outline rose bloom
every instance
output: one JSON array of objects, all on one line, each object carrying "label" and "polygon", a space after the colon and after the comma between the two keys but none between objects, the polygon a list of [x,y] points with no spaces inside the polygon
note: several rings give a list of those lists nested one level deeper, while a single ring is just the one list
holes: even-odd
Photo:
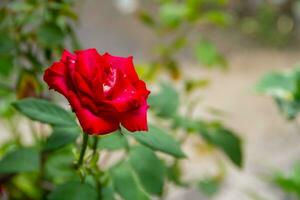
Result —
[{"label": "rose bloom", "polygon": [[73,54],[65,50],[60,61],[54,63],[44,72],[44,80],[48,85],[50,89],[54,89],[66,97],[77,117],[84,131],[89,134],[106,134],[119,129],[120,124],[130,131],[143,131],[148,130],[147,123],[147,110],[148,108],[147,99],[150,92],[147,89],[144,81],[140,80],[135,70],[132,57],[127,57],[129,58],[113,56],[107,53],[100,55],[95,49],[79,50]]}]

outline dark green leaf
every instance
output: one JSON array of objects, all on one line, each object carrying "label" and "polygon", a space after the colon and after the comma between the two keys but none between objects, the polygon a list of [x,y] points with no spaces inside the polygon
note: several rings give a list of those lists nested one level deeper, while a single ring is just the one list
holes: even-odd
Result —
[{"label": "dark green leaf", "polygon": [[154,150],[160,151],[171,155],[178,158],[183,158],[186,156],[185,155],[182,151],[178,142],[176,141],[169,135],[162,130],[153,126],[149,126],[149,131],[147,132],[140,132],[132,133],[132,136],[138,141],[142,144],[149,147]]},{"label": "dark green leaf", "polygon": [[97,200],[98,198],[96,189],[94,188],[90,185],[89,184],[72,181],[73,182],[68,182],[64,184],[59,186],[51,193],[50,194],[47,199],[50,200],[81,200],[85,199],[90,200]]},{"label": "dark green leaf", "polygon": [[74,126],[75,122],[73,115],[62,108],[48,101],[44,100],[31,98],[27,98],[27,99],[20,100],[13,103],[13,106],[20,112],[33,120],[36,120],[41,122],[48,123],[54,125],[61,125]]},{"label": "dark green leaf", "polygon": [[45,175],[47,179],[52,181],[53,183],[58,184],[64,183],[67,180],[73,179],[77,177],[79,177],[78,176],[74,167],[74,162],[75,158],[71,147],[67,146],[66,148],[63,148],[56,151],[48,155],[45,165]]},{"label": "dark green leaf", "polygon": [[130,148],[129,159],[131,166],[138,176],[139,179],[141,183],[145,189],[148,193],[160,196],[162,195],[164,183],[164,179],[166,174],[166,171],[164,166],[161,160],[158,159],[158,158],[153,151],[145,147],[141,146],[135,146],[135,147]]},{"label": "dark green leaf", "polygon": [[203,138],[208,142],[223,150],[224,152],[230,159],[234,164],[240,167],[242,166],[243,162],[242,147],[241,140],[236,134],[217,123],[216,124],[212,123],[213,124],[199,124],[200,133]]},{"label": "dark green leaf", "polygon": [[140,11],[138,14],[138,16],[140,20],[141,21],[146,25],[150,26],[148,27],[153,27],[155,24],[155,20],[150,16],[152,15],[148,15],[150,14],[144,11]]},{"label": "dark green leaf", "polygon": [[60,28],[57,25],[53,24],[45,24],[38,28],[37,35],[38,41],[43,45],[47,47],[50,47],[59,45],[63,45],[64,38],[64,34]]},{"label": "dark green leaf", "polygon": [[172,86],[165,84],[161,84],[161,87],[159,93],[155,94],[151,94],[148,101],[150,105],[150,108],[154,110],[158,116],[164,117],[168,117],[172,116],[177,113],[176,112],[178,108],[179,104],[179,97],[177,92]]},{"label": "dark green leaf", "polygon": [[6,33],[1,32],[0,35],[0,54],[9,54],[13,51],[15,50],[16,46],[15,42],[11,37],[11,36]]},{"label": "dark green leaf", "polygon": [[21,148],[9,153],[3,157],[1,161],[0,162],[0,174],[16,173],[27,172],[35,172],[39,170],[40,166],[40,157],[39,152],[37,149],[33,148]]},{"label": "dark green leaf", "polygon": [[13,70],[14,64],[13,62],[14,60],[13,56],[9,55],[0,55],[0,75],[7,76],[11,74],[9,73]]},{"label": "dark green leaf", "polygon": [[123,162],[114,167],[110,170],[110,174],[112,179],[115,191],[125,200],[148,200],[150,199],[146,193],[142,190],[129,164],[125,162]]},{"label": "dark green leaf", "polygon": [[123,148],[127,146],[128,145],[126,140],[125,136],[121,135],[118,130],[117,132],[112,133],[104,136],[102,136],[99,138],[98,147],[102,149],[105,149],[113,151],[114,150],[118,150]]},{"label": "dark green leaf", "polygon": [[53,131],[49,138],[48,138],[44,147],[45,152],[46,151],[50,151],[58,149],[66,145],[74,142],[79,135],[80,131],[79,127],[75,126],[71,126],[67,127],[54,127]]}]

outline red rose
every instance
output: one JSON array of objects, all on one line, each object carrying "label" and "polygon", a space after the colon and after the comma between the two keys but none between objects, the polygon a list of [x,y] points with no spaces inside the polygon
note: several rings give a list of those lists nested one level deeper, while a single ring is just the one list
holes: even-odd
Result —
[{"label": "red rose", "polygon": [[50,89],[54,89],[66,97],[77,116],[84,131],[89,134],[106,134],[117,130],[121,124],[130,131],[138,131],[147,130],[147,110],[149,106],[147,104],[147,98],[150,92],[147,89],[144,81],[140,80],[134,68],[132,57],[125,58],[113,56],[107,53],[101,55],[94,49],[88,49],[86,50],[76,51],[74,55],[67,51],[64,51],[61,60],[56,62],[45,71],[44,76],[44,81],[48,84]]}]

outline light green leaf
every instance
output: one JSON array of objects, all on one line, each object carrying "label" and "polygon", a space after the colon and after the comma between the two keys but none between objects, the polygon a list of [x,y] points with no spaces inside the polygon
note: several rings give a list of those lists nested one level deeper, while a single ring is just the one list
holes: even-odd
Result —
[{"label": "light green leaf", "polygon": [[118,130],[116,132],[106,135],[100,137],[99,140],[98,144],[98,148],[103,149],[112,150],[110,151],[117,150],[124,148],[128,145],[126,140],[125,136],[121,135]]},{"label": "light green leaf", "polygon": [[42,122],[60,126],[61,125],[70,126],[74,126],[75,122],[73,115],[62,108],[48,101],[40,99],[29,98],[17,101],[12,104],[17,110],[28,117],[33,120],[36,120]]},{"label": "light green leaf", "polygon": [[132,135],[137,141],[146,146],[154,150],[160,151],[171,155],[178,158],[183,158],[186,156],[185,155],[181,149],[179,144],[178,142],[174,140],[174,138],[169,135],[162,130],[153,126],[150,125],[149,128],[148,132],[138,132],[132,133]]},{"label": "light green leaf", "polygon": [[0,174],[18,173],[27,172],[36,172],[39,170],[40,166],[40,158],[39,151],[35,148],[21,148],[9,153],[2,158],[0,162]]},{"label": "light green leaf", "polygon": [[162,195],[164,183],[164,179],[166,175],[166,172],[165,167],[162,162],[155,154],[153,151],[145,147],[141,146],[135,146],[130,149],[129,158],[129,159],[131,166],[138,176],[139,180],[145,189],[148,193],[160,196]]},{"label": "light green leaf", "polygon": [[203,20],[205,20],[211,23],[216,25],[223,26],[229,25],[232,21],[232,16],[227,13],[221,10],[212,10],[205,13],[201,16]]},{"label": "light green leaf", "polygon": [[259,82],[256,86],[256,90],[257,92],[273,96],[274,97],[282,98],[287,100],[291,100],[296,89],[296,85],[297,81],[293,75],[289,73],[284,73],[272,72],[267,74],[259,81]]},{"label": "light green leaf", "polygon": [[213,196],[219,191],[220,187],[220,183],[217,179],[213,177],[209,177],[199,181],[198,186],[199,190],[205,195],[209,197],[211,197]]},{"label": "light green leaf", "polygon": [[166,3],[161,6],[160,5],[159,14],[160,20],[163,24],[164,25],[168,27],[173,28],[177,27],[184,19],[187,15],[189,11],[187,6],[184,4],[169,2],[171,3]]},{"label": "light green leaf", "polygon": [[150,199],[146,193],[142,190],[129,164],[125,162],[122,162],[116,166],[111,169],[110,168],[110,173],[115,191],[125,200],[148,200]]},{"label": "light green leaf", "polygon": [[226,61],[224,57],[217,49],[212,43],[206,40],[201,40],[197,45],[195,49],[195,53],[196,57],[200,63],[209,67],[215,66],[226,67],[227,65]]},{"label": "light green leaf", "polygon": [[161,84],[161,87],[159,93],[155,94],[151,94],[148,101],[150,105],[150,109],[153,109],[156,113],[158,116],[165,117],[170,117],[176,114],[179,104],[179,96],[177,92],[172,86],[165,84]]},{"label": "light green leaf", "polygon": [[97,192],[95,188],[94,188],[90,185],[86,183],[82,183],[74,181],[70,182],[68,182],[64,184],[59,186],[48,196],[47,200],[81,200],[85,199],[92,200],[97,200],[98,198]]}]

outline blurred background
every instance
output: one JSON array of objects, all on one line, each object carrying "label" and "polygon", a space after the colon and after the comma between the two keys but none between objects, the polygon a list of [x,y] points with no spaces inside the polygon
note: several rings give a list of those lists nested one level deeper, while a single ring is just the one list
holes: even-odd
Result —
[{"label": "blurred background", "polygon": [[[271,99],[257,95],[255,88],[256,83],[269,71],[280,70],[287,70],[294,67],[300,61],[298,37],[299,33],[300,1],[294,0],[239,0],[228,1],[216,0],[208,1],[215,10],[209,11],[210,7],[204,8],[194,15],[202,19],[197,22],[187,22],[181,16],[184,8],[179,7],[188,3],[184,1],[161,1],[165,3],[156,1],[126,0],[102,1],[90,0],[77,3],[76,8],[79,14],[79,26],[76,31],[84,47],[96,47],[102,54],[106,51],[122,56],[133,55],[136,63],[146,63],[158,54],[159,44],[168,42],[178,35],[185,34],[188,39],[188,44],[174,53],[182,71],[182,79],[209,79],[210,85],[197,93],[201,102],[194,114],[206,118],[213,117],[204,109],[211,108],[222,111],[221,119],[239,133],[244,140],[245,155],[245,165],[243,169],[230,168],[226,181],[226,186],[213,198],[222,200],[245,199],[259,199],[278,200],[285,199],[284,195],[270,184],[268,175],[278,169],[289,170],[298,158],[300,151],[300,139],[298,122],[290,122],[281,116]],[[191,178],[198,174],[213,173],[208,158],[201,153],[194,153],[184,162],[187,178]],[[200,55],[195,48],[200,45],[202,40],[209,41],[226,60],[226,67],[218,58],[202,62],[197,56],[209,57],[212,55]],[[182,199],[191,200],[202,199],[197,191],[174,190],[170,195],[169,199]],[[159,16],[160,23],[166,23],[169,30],[161,30],[146,19],[146,11],[153,18]],[[211,47],[202,46],[204,53],[211,54]],[[193,143],[193,138],[186,146],[186,151]],[[161,31],[166,33],[156,33]],[[185,31],[189,33],[181,33]]]},{"label": "blurred background", "polygon": [[[154,91],[158,88],[153,83],[168,82],[177,89],[183,107],[193,98],[193,108],[188,114],[194,118],[220,121],[230,127],[242,138],[244,151],[244,163],[241,169],[226,161],[226,176],[222,178],[222,187],[207,184],[199,190],[195,188],[190,189],[171,186],[166,199],[172,200],[193,200],[204,199],[227,200],[274,200],[299,199],[300,189],[300,168],[296,165],[300,151],[299,121],[296,116],[299,108],[297,94],[291,99],[286,97],[288,89],[279,74],[294,73],[294,68],[300,61],[299,47],[300,1],[296,0],[191,0],[187,1],[175,0],[77,0],[72,2],[74,11],[66,6],[60,23],[67,26],[66,33],[51,25],[42,29],[19,32],[17,26],[8,32],[1,32],[0,43],[0,59],[1,87],[10,90],[12,86],[19,96],[29,96],[28,91],[22,88],[22,82],[30,91],[39,90],[35,79],[25,75],[27,70],[19,71],[14,59],[22,53],[13,51],[16,39],[41,43],[45,52],[40,57],[43,64],[52,61],[59,53],[49,51],[55,41],[64,40],[58,34],[72,38],[65,43],[73,49],[95,47],[100,54],[107,53],[126,57],[132,55],[139,74],[145,78]],[[182,162],[184,179],[188,180],[198,176],[216,175],[223,165],[216,161],[220,155],[212,157],[198,137],[190,137],[184,145],[184,149],[189,157]],[[23,19],[17,14],[25,11],[30,16],[33,12],[29,6],[19,4],[10,6],[11,12],[21,27]],[[10,115],[6,106],[13,98],[9,95],[1,100],[1,112],[4,117]],[[0,124],[1,135],[3,142],[11,136],[6,121]],[[0,19],[1,27],[4,27],[5,14],[1,13]],[[6,69],[7,63],[14,63],[14,68]],[[38,65],[39,61],[30,60],[30,55],[26,55],[30,62]],[[26,38],[32,32],[38,32],[37,36]],[[283,113],[288,109],[292,116],[287,116]],[[34,52],[38,47],[34,44],[30,52]],[[194,91],[190,96],[186,96],[186,91]],[[279,71],[274,74],[266,78],[272,71]],[[25,43],[20,49],[27,49]],[[0,5],[4,5],[5,0],[1,0]],[[63,45],[56,49],[63,49]],[[182,108],[183,113],[187,108]],[[11,79],[15,81],[7,83]],[[293,105],[289,107],[293,99]],[[67,19],[69,24],[63,20]],[[272,96],[274,100],[266,95]]]}]

